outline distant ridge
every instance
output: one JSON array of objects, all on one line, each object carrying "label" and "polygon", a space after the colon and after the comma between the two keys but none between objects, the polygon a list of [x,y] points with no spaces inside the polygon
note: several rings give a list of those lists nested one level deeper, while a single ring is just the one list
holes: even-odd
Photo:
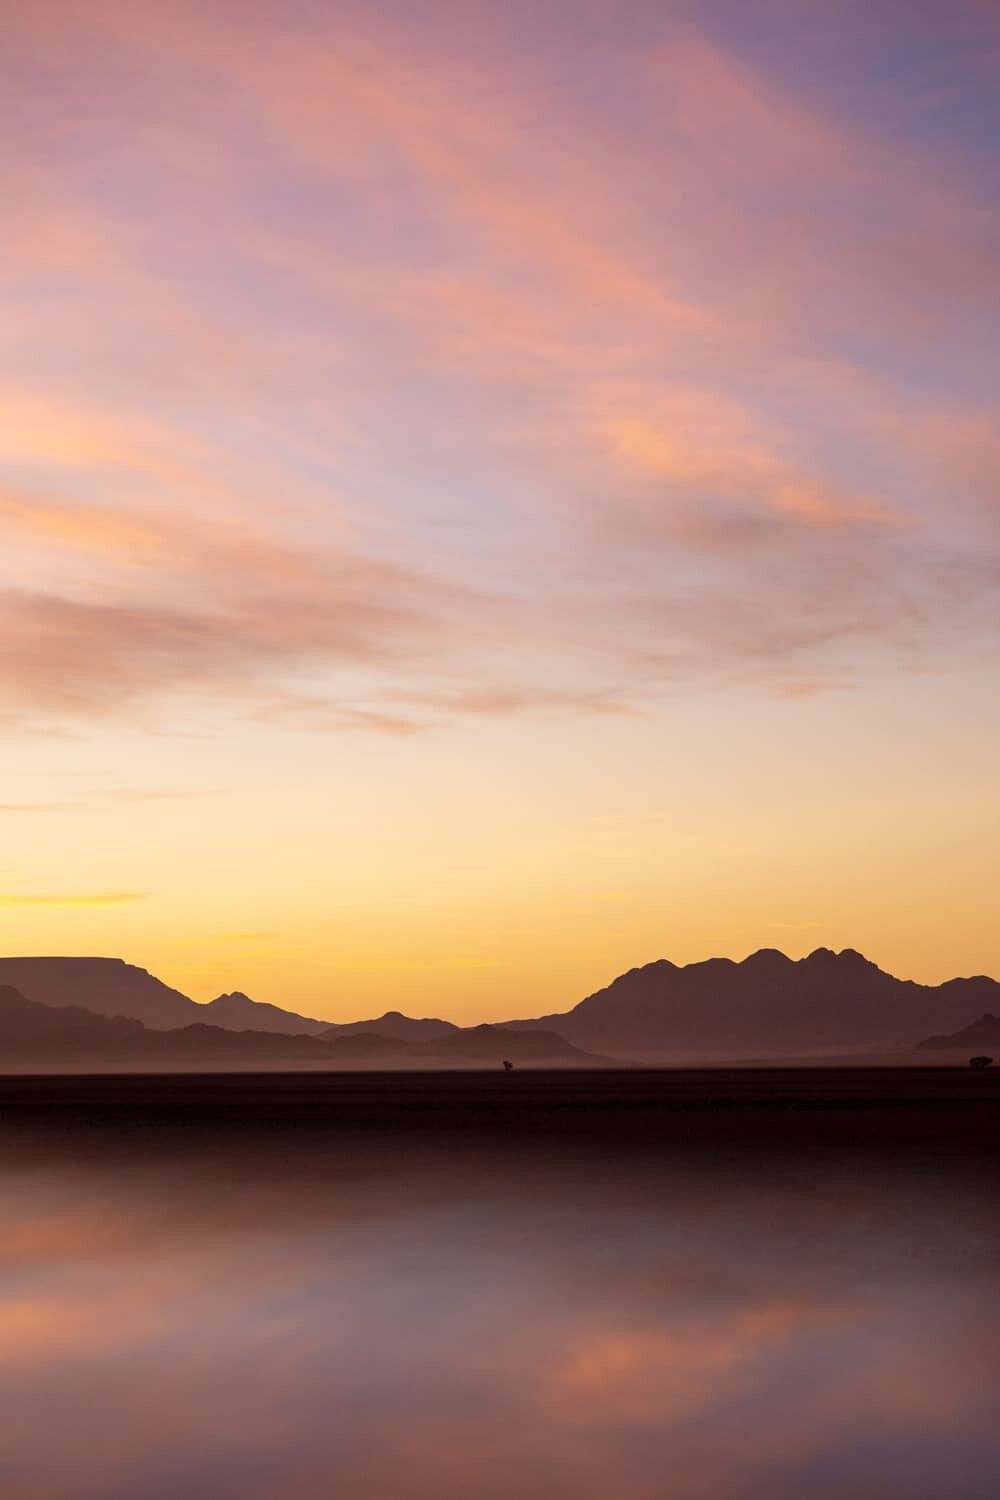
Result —
[{"label": "distant ridge", "polygon": [[202,1019],[207,1019],[210,1024],[232,1030],[249,1030],[283,1034],[320,1036],[328,1029],[329,1023],[288,1011],[266,1002],[255,1001],[241,992],[220,995],[211,1001],[197,1007]]},{"label": "distant ridge", "polygon": [[506,1056],[519,1062],[560,1063],[602,1063],[610,1060],[587,1054],[557,1032],[546,1030],[529,1030],[515,1026],[501,1027],[484,1024],[466,1029],[456,1029],[453,1035],[439,1038],[421,1044],[422,1050],[446,1060],[459,1059],[496,1061]]},{"label": "distant ridge", "polygon": [[546,1066],[575,1065],[602,1065],[610,1060],[586,1054],[554,1032],[501,1027],[485,1024],[469,1028],[450,1027],[449,1031],[418,1040],[405,1040],[371,1031],[349,1028],[346,1033],[329,1038],[330,1055],[337,1061],[364,1061],[375,1067],[407,1060],[412,1065],[460,1066],[478,1063],[499,1063],[506,1057],[523,1064],[535,1063]]},{"label": "distant ridge", "polygon": [[397,1011],[388,1011],[377,1019],[347,1023],[326,1024],[325,1029],[321,1034],[330,1039],[342,1038],[361,1033],[407,1041],[425,1041],[457,1033],[460,1028],[452,1022],[433,1018],[410,1018]]},{"label": "distant ridge", "polygon": [[79,1006],[49,1006],[27,998],[11,986],[0,986],[0,1072],[24,1070],[61,1071],[71,1070],[112,1071],[143,1069],[385,1068],[394,1069],[497,1065],[508,1056],[528,1066],[593,1066],[601,1063],[557,1036],[535,1031],[527,1032],[480,1026],[417,1042],[357,1031],[331,1039],[244,1029],[233,1031],[200,1022],[173,1029],[153,1029],[132,1018],[102,1016]]},{"label": "distant ridge", "polygon": [[628,971],[566,1012],[466,1029],[439,1018],[412,1018],[394,1010],[370,1020],[333,1024],[256,1001],[237,991],[200,1005],[140,968],[109,958],[0,958],[0,985],[10,985],[29,999],[50,1006],[78,1006],[95,1015],[141,1021],[149,1030],[175,1032],[198,1027],[214,1048],[223,1032],[252,1038],[241,1044],[249,1057],[266,1037],[316,1044],[346,1057],[413,1059],[457,1057],[492,1056],[500,1038],[517,1033],[522,1056],[528,1056],[529,1035],[545,1036],[536,1055],[569,1061],[615,1059],[627,1062],[710,1061],[908,1053],[925,1037],[927,1047],[998,1045],[962,1033],[977,1016],[1000,1013],[1000,984],[985,976],[957,979],[932,987],[897,979],[855,951],[820,948],[797,962],[775,949],[761,949],[739,962],[720,957],[680,967],[664,959]]},{"label": "distant ridge", "polygon": [[986,1013],[966,1027],[954,1033],[931,1036],[918,1043],[916,1050],[941,1051],[973,1051],[984,1046],[1000,1050],[1000,1015]]},{"label": "distant ridge", "polygon": [[303,1037],[277,1036],[243,1031],[236,1033],[203,1024],[193,1024],[170,1030],[150,1028],[134,1018],[102,1016],[80,1006],[48,1006],[26,997],[10,986],[0,986],[0,1065],[47,1065],[52,1067],[187,1066],[195,1064],[252,1065],[264,1059],[275,1062],[301,1063],[326,1060],[322,1044]]},{"label": "distant ridge", "polygon": [[453,1022],[430,1018],[411,1018],[392,1010],[377,1018],[347,1023],[332,1023],[303,1015],[266,1002],[256,1001],[240,991],[222,994],[207,1003],[199,1003],[151,975],[146,970],[115,958],[91,957],[0,958],[0,985],[9,985],[30,999],[52,1006],[80,1005],[97,1015],[130,1017],[153,1029],[175,1029],[194,1024],[207,1024],[224,1030],[265,1032],[273,1034],[337,1037],[363,1031],[404,1041],[424,1041],[460,1030]]}]

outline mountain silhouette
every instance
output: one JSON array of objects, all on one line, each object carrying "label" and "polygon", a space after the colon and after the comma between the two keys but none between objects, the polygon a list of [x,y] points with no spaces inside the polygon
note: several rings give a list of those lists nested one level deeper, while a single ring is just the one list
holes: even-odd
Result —
[{"label": "mountain silhouette", "polygon": [[141,1022],[132,1019],[101,1017],[80,1006],[51,1007],[29,999],[11,986],[0,986],[0,1056],[4,1059],[53,1055],[88,1056],[104,1049],[111,1053],[126,1053],[134,1045],[141,1048],[144,1038],[150,1034]]},{"label": "mountain silhouette", "polygon": [[4,957],[0,959],[0,984],[13,987],[26,997],[51,1006],[81,1005],[96,1015],[130,1017],[153,1029],[176,1029],[193,1024],[208,1024],[224,1030],[319,1035],[330,1024],[286,1011],[276,1006],[252,1000],[240,992],[222,995],[204,1005],[196,1002],[144,970],[113,957]]},{"label": "mountain silhouette", "polygon": [[355,1030],[330,1039],[329,1049],[334,1061],[369,1061],[373,1066],[396,1065],[400,1063],[454,1066],[472,1062],[500,1062],[508,1056],[522,1063],[534,1062],[546,1065],[595,1065],[608,1060],[586,1054],[555,1033],[535,1030],[522,1030],[484,1024],[465,1029],[452,1026],[448,1033],[435,1035],[423,1040],[406,1041],[374,1032]]},{"label": "mountain silhouette", "polygon": [[119,959],[98,957],[0,957],[0,985],[12,986],[27,998],[51,1006],[79,1005],[98,1015],[131,1017],[152,1028],[177,1028],[203,1017],[203,1008],[178,991],[169,987],[143,969],[130,965]]},{"label": "mountain silhouette", "polygon": [[334,1065],[367,1064],[374,1068],[396,1065],[401,1058],[409,1055],[409,1045],[394,1038],[367,1031],[356,1031],[339,1038],[327,1037],[324,1042]]},{"label": "mountain silhouette", "polygon": [[288,1011],[269,1003],[254,1001],[240,991],[220,995],[211,1001],[196,1007],[208,1024],[232,1030],[322,1036],[328,1029],[329,1023]]},{"label": "mountain silhouette", "polygon": [[348,1023],[326,1024],[320,1034],[330,1040],[361,1033],[399,1040],[419,1042],[450,1035],[459,1031],[459,1027],[453,1023],[435,1018],[410,1018],[397,1011],[388,1011],[377,1019]]},{"label": "mountain silhouette", "polygon": [[496,1061],[509,1054],[526,1065],[592,1065],[600,1063],[555,1035],[480,1026],[414,1042],[362,1031],[331,1039],[244,1029],[234,1031],[199,1022],[174,1029],[150,1028],[132,1018],[102,1016],[79,1006],[48,1006],[28,998],[10,986],[0,986],[0,1068],[165,1068],[368,1067],[377,1068],[452,1067]]},{"label": "mountain silhouette", "polygon": [[954,1033],[931,1036],[918,1043],[916,1050],[942,1051],[949,1050],[968,1052],[984,1047],[1000,1049],[1000,1015],[985,1013],[969,1025]]},{"label": "mountain silhouette", "polygon": [[622,1058],[653,1059],[733,1058],[912,1049],[915,1039],[931,1031],[960,1027],[986,1008],[1000,1008],[1000,984],[986,977],[953,980],[935,987],[896,979],[850,948],[837,953],[822,947],[798,962],[771,948],[758,951],[741,962],[717,958],[680,967],[664,959],[630,971],[568,1011],[512,1024],[555,1031],[581,1048]]},{"label": "mountain silhouette", "polygon": [[[234,992],[200,1005],[139,968],[111,958],[0,958],[0,985],[11,985],[29,1000],[50,1007],[77,1007],[77,1031],[95,1046],[98,1034],[78,1017],[81,1009],[96,1019],[125,1018],[171,1037],[160,1047],[136,1033],[103,1033],[102,1043],[117,1057],[126,1043],[140,1056],[253,1059],[353,1066],[459,1065],[480,1059],[576,1064],[606,1060],[657,1062],[910,1052],[922,1036],[935,1046],[985,1013],[1000,1014],[1000,984],[984,975],[928,986],[895,978],[850,948],[837,953],[822,947],[798,962],[773,949],[762,949],[740,962],[719,958],[679,967],[665,959],[631,970],[566,1012],[466,1029],[438,1018],[412,1018],[392,1010],[375,1019],[336,1024],[314,1020]],[[954,1046],[998,1045],[972,1036]]]},{"label": "mountain silhouette", "polygon": [[610,1060],[586,1053],[555,1031],[523,1028],[516,1024],[505,1026],[484,1024],[465,1029],[455,1029],[452,1035],[438,1037],[416,1046],[426,1055],[432,1055],[444,1060],[477,1059],[501,1062],[506,1058],[524,1063],[569,1064],[606,1062]]},{"label": "mountain silhouette", "polygon": [[171,1030],[149,1028],[134,1018],[102,1016],[79,1006],[51,1007],[30,999],[8,985],[0,987],[0,1062],[21,1064],[30,1062],[64,1066],[130,1065],[251,1064],[263,1062],[324,1063],[329,1059],[324,1045],[309,1038],[242,1031],[237,1033],[198,1023]]}]

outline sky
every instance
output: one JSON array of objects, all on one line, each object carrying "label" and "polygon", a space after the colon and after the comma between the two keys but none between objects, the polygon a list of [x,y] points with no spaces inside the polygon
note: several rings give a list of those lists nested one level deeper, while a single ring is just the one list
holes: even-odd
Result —
[{"label": "sky", "polygon": [[253,0],[14,0],[0,58],[0,952],[117,955],[202,999],[233,989],[335,1020],[399,1009],[469,1022],[563,1009],[637,963],[852,946],[905,978],[1000,972],[995,896],[1000,835],[1000,182],[1000,13],[988,0],[656,3]]}]

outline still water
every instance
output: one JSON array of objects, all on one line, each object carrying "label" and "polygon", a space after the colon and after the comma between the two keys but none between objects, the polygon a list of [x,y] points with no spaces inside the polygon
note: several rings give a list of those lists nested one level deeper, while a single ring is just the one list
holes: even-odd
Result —
[{"label": "still water", "polygon": [[917,1497],[986,1500],[1000,1491],[1000,1266],[997,1204],[960,1171],[860,1162],[639,1160],[630,1155],[461,1148],[270,1148],[245,1144],[110,1157],[97,1151],[8,1152],[0,1168],[0,1491],[7,1500],[278,1500],[568,1496],[638,1500],[773,1500],[777,1497]]}]

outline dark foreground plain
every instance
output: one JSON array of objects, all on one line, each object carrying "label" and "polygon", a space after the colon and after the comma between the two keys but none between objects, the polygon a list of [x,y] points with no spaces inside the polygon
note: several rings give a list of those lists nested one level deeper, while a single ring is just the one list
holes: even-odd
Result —
[{"label": "dark foreground plain", "polygon": [[136,1131],[148,1147],[158,1133],[284,1133],[418,1137],[517,1139],[522,1144],[621,1143],[633,1149],[657,1149],[716,1141],[734,1148],[756,1140],[787,1149],[813,1142],[877,1150],[880,1144],[987,1155],[1000,1146],[1000,1070],[932,1067],[869,1067],[641,1069],[401,1072],[162,1074],[10,1076],[0,1078],[0,1128],[81,1135],[105,1131],[122,1147]]},{"label": "dark foreground plain", "polygon": [[0,1080],[0,1485],[7,1500],[428,1500],[551,1500],[666,1500],[985,1500],[1000,1491],[996,1395],[1000,1371],[1000,1198],[997,1167],[1000,1077],[960,1068],[579,1072],[8,1078]]}]

